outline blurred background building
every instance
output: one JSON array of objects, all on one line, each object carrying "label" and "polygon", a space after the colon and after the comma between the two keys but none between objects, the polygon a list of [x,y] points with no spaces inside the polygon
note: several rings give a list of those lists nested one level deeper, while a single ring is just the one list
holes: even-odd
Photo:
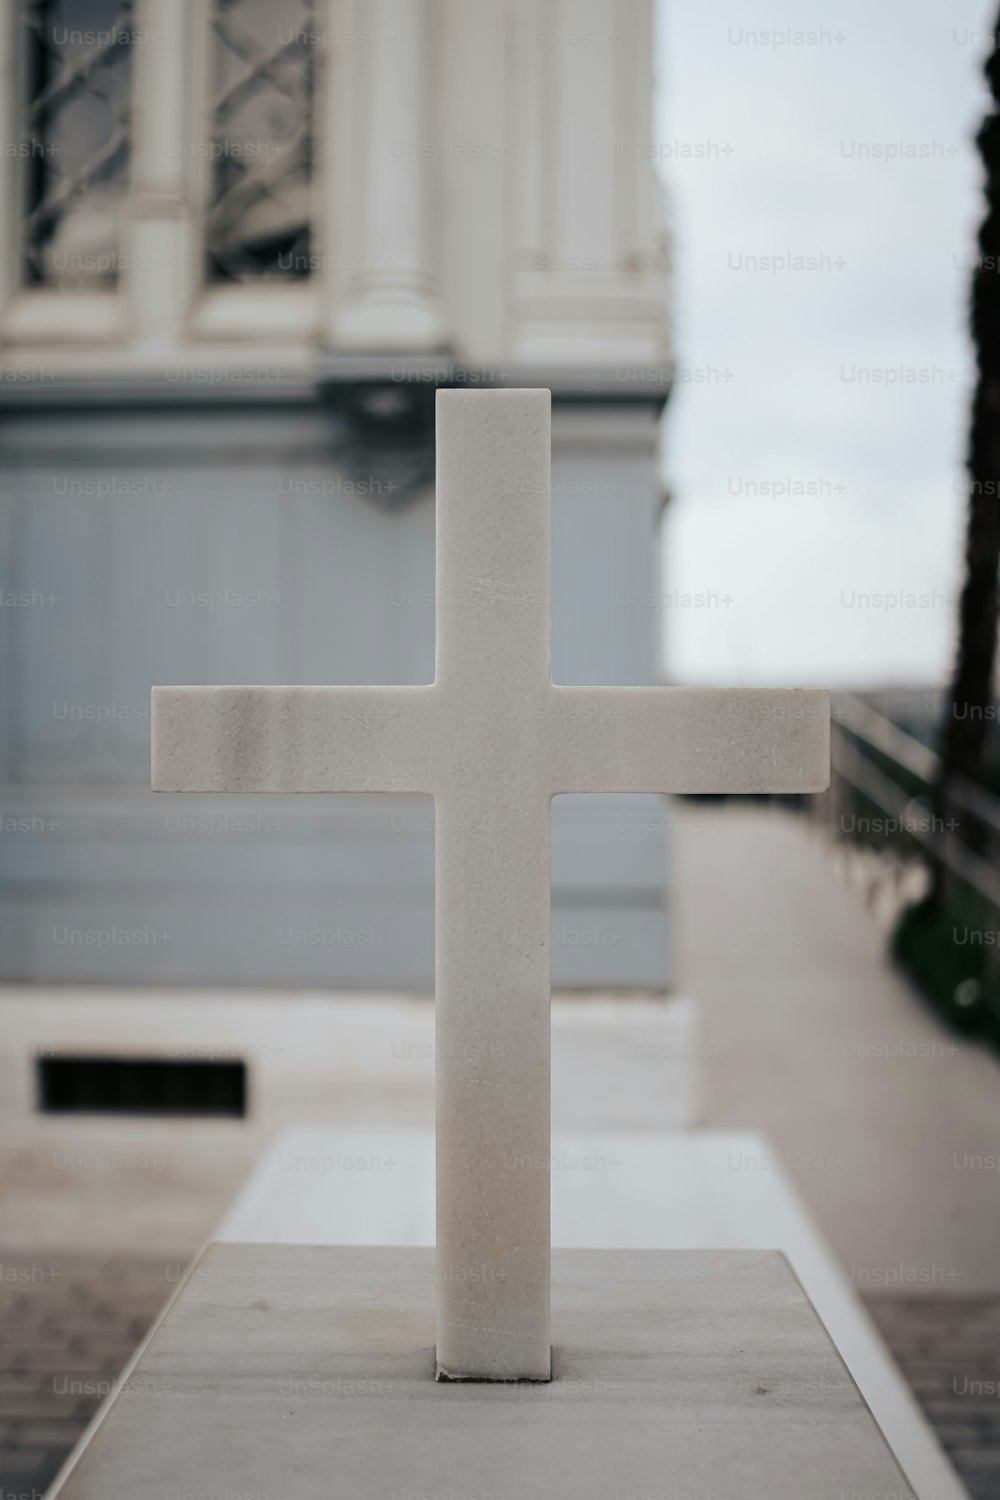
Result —
[{"label": "blurred background building", "polygon": [[[10,4],[6,16],[8,138],[21,148],[0,160],[10,213],[3,243],[0,408],[7,593],[35,604],[5,613],[3,978],[22,980],[432,986],[433,805],[396,799],[154,799],[148,791],[149,691],[152,682],[420,683],[434,675],[433,408],[438,385],[545,385],[553,388],[554,679],[565,682],[645,683],[658,680],[658,419],[670,387],[666,241],[651,149],[653,4],[372,0],[326,5],[299,0],[58,0]],[[553,964],[556,984],[664,986],[667,976],[665,837],[656,799],[559,799],[555,807]],[[546,46],[551,27],[581,44]]]}]

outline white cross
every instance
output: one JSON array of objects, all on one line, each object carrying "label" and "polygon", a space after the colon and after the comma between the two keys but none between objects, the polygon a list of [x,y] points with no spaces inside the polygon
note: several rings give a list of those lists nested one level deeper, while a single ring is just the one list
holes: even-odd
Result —
[{"label": "white cross", "polygon": [[435,682],[426,686],[160,687],[153,690],[153,787],[174,792],[432,793],[436,819],[437,1362],[441,1376],[495,1379],[549,1379],[550,801],[555,794],[583,792],[783,793],[820,791],[828,784],[829,700],[819,691],[555,686],[550,671],[550,393],[542,390],[442,391],[437,396],[437,653]]}]

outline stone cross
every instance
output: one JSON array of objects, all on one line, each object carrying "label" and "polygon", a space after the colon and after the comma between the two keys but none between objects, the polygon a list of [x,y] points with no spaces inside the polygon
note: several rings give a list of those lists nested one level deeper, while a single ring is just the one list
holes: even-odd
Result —
[{"label": "stone cross", "polygon": [[550,671],[550,393],[542,390],[446,391],[437,396],[437,646],[435,682],[425,686],[198,686],[153,688],[153,789],[173,792],[432,793],[436,803],[437,1367],[441,1379],[550,1379],[549,1270],[550,1224],[550,802],[561,792],[806,793],[828,785],[829,695],[820,691],[556,686]]}]

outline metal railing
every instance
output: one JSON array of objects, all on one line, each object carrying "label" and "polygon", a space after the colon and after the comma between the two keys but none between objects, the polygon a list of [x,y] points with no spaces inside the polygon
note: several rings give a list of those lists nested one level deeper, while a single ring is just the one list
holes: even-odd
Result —
[{"label": "metal railing", "polygon": [[920,861],[947,900],[958,898],[975,915],[977,940],[983,946],[984,968],[995,978],[1000,972],[1000,797],[963,778],[952,778],[941,797],[935,798],[941,759],[934,750],[856,695],[835,695],[833,702],[830,791],[817,800],[816,810],[835,842],[866,846],[896,867]]}]

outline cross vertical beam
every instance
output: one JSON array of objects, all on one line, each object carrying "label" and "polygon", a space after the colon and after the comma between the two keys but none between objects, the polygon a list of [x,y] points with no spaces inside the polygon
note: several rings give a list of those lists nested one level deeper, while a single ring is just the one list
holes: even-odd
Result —
[{"label": "cross vertical beam", "polygon": [[547,1380],[550,1375],[549,1279],[550,1031],[550,799],[547,730],[550,683],[550,399],[548,391],[451,393],[439,399],[437,429],[437,688],[451,726],[436,806],[437,1363],[440,1376]]}]

